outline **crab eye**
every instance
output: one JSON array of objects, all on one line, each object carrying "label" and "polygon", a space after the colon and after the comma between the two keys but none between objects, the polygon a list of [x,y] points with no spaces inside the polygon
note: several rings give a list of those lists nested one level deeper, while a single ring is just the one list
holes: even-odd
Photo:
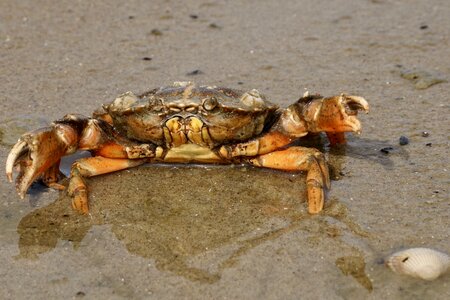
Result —
[{"label": "crab eye", "polygon": [[152,98],[150,99],[149,100],[149,107],[154,111],[158,112],[164,110],[164,104],[162,99]]},{"label": "crab eye", "polygon": [[215,97],[211,97],[204,100],[203,104],[203,108],[208,111],[210,111],[214,109],[218,105],[218,101]]}]

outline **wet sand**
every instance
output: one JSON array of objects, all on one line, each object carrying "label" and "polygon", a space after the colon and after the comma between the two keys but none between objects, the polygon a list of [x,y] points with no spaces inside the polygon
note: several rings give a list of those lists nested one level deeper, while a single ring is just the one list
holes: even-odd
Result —
[{"label": "wet sand", "polygon": [[[363,133],[359,136],[349,135],[348,146],[329,149],[325,138],[311,143],[325,152],[331,168],[333,180],[325,211],[317,216],[307,215],[305,208],[305,176],[234,166],[147,166],[89,179],[91,210],[90,216],[79,216],[71,210],[69,197],[36,184],[22,202],[4,174],[0,176],[0,278],[2,299],[84,298],[89,299],[197,298],[232,299],[450,299],[449,273],[431,283],[394,274],[381,263],[384,256],[403,247],[426,246],[449,253],[449,186],[450,104],[448,99],[450,71],[450,4],[446,0],[422,1],[237,1],[233,2],[199,1],[129,1],[125,3],[54,1],[4,1],[0,2],[0,165],[4,166],[9,149],[22,132],[36,128],[70,113],[89,115],[103,103],[126,91],[140,92],[176,81],[192,81],[247,90],[255,88],[280,105],[289,105],[307,90],[329,96],[345,92],[363,96],[371,103],[370,115],[361,115]],[[401,135],[408,136],[409,145],[398,145]]]}]

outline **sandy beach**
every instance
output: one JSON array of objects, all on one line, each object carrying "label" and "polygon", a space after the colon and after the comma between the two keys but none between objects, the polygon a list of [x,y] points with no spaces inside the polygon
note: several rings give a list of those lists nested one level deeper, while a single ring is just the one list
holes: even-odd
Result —
[{"label": "sandy beach", "polygon": [[[305,176],[238,166],[146,166],[88,179],[91,208],[89,216],[78,215],[70,208],[70,198],[63,193],[34,184],[23,201],[1,171],[0,178],[0,299],[422,299],[450,299],[450,273],[430,282],[396,274],[383,265],[383,259],[397,249],[427,246],[450,254],[450,134],[450,4],[447,0],[229,1],[196,0],[186,1],[24,1],[2,0],[0,6],[0,166],[4,167],[9,150],[23,132],[47,125],[70,112],[90,116],[95,109],[127,91],[139,93],[178,81],[190,81],[245,90],[257,89],[275,103],[285,107],[297,100],[305,91],[330,96],[345,93],[363,96],[370,102],[370,113],[358,116],[364,126],[361,135],[349,134],[347,146],[330,148],[325,137],[311,143],[326,154],[333,181],[323,213],[312,217],[306,211]],[[63,161],[62,171],[67,172],[73,157]],[[400,145],[400,136],[407,136],[408,144]]]}]

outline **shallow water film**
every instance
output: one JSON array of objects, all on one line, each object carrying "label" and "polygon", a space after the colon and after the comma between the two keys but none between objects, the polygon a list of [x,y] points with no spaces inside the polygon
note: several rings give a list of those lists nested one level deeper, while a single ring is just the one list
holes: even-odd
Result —
[{"label": "shallow water film", "polygon": [[[88,115],[127,90],[139,93],[180,80],[247,90],[257,89],[282,107],[292,104],[307,91],[329,96],[345,93],[364,96],[370,104],[370,114],[359,114],[363,127],[361,135],[347,135],[348,145],[330,148],[324,135],[300,142],[325,152],[332,180],[323,212],[315,217],[306,213],[305,173],[286,173],[240,166],[186,165],[148,165],[88,179],[91,213],[85,217],[74,212],[65,191],[54,191],[36,182],[22,201],[4,174],[0,176],[0,299],[175,299],[450,299],[450,273],[430,282],[394,273],[383,264],[387,256],[403,248],[428,247],[450,254],[449,139],[450,46],[450,6],[446,0],[284,1],[147,1],[107,2],[39,1],[2,0],[0,6],[0,164],[4,168],[10,148],[24,132],[45,126],[69,113]],[[64,160],[60,170],[67,175],[75,156]]]}]

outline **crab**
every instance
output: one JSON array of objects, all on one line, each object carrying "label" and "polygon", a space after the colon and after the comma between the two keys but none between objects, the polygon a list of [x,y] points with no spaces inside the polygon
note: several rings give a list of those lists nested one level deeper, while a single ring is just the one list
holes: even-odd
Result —
[{"label": "crab", "polygon": [[78,150],[89,150],[93,156],[76,160],[71,167],[70,176],[67,192],[76,211],[85,214],[89,213],[88,194],[85,178],[138,166],[147,163],[188,163],[243,164],[286,171],[306,171],[308,213],[317,214],[323,209],[326,193],[330,187],[330,178],[327,163],[323,154],[314,148],[296,146],[296,141],[310,133],[326,132],[331,145],[346,143],[345,132],[361,133],[361,125],[356,116],[359,110],[368,112],[369,106],[363,97],[342,94],[331,97],[306,94],[287,108],[280,108],[254,89],[246,92],[234,89],[211,86],[199,86],[189,82],[176,82],[172,86],[162,87],[137,95],[131,92],[124,93],[89,117],[76,114],[69,114],[47,126],[22,135],[9,153],[6,164],[6,175],[11,183],[13,179],[13,168],[17,168],[16,189],[22,200],[33,181],[40,179],[49,187],[62,190],[67,188],[58,182],[61,175],[59,168],[61,157],[74,153]]}]

